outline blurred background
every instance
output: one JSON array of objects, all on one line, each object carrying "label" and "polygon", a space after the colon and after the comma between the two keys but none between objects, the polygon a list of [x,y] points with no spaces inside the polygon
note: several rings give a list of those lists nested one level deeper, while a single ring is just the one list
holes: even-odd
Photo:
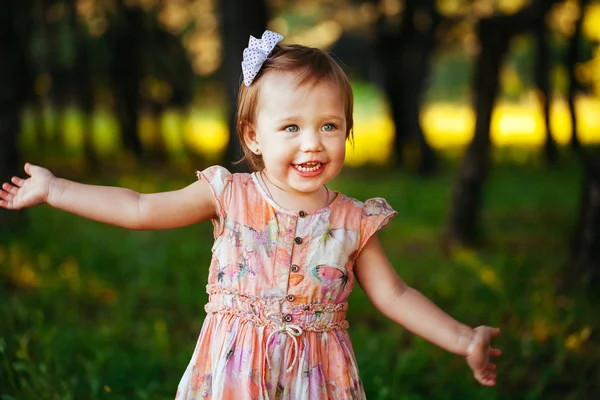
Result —
[{"label": "blurred background", "polygon": [[[7,0],[0,5],[0,182],[21,175],[24,161],[44,165],[60,176],[89,183],[124,186],[143,192],[170,190],[192,183],[195,171],[217,163],[241,172],[239,145],[231,128],[242,53],[250,34],[259,37],[266,28],[284,34],[284,41],[328,49],[338,58],[351,77],[355,95],[355,141],[348,144],[347,167],[330,186],[356,198],[385,197],[400,214],[381,234],[383,244],[401,276],[456,318],[470,325],[490,324],[503,329],[497,343],[504,353],[499,362],[497,387],[479,388],[462,359],[432,346],[382,317],[358,287],[352,294],[347,318],[368,399],[600,399],[599,285],[600,270],[600,6],[596,0]],[[84,220],[43,206],[24,212],[0,212],[0,399],[173,399],[176,386],[191,356],[203,319],[212,235],[210,223],[167,232],[132,232]]]}]

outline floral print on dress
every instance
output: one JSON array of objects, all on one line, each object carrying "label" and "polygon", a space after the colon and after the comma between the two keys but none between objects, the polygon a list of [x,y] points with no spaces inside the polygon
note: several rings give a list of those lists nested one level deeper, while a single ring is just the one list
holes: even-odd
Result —
[{"label": "floral print on dress", "polygon": [[209,300],[205,307],[207,314],[192,357],[178,387],[175,399],[285,399],[365,399],[364,393],[345,320],[348,299],[355,282],[353,264],[370,237],[389,223],[396,213],[384,199],[378,198],[361,202],[338,193],[334,201],[320,210],[302,213],[281,208],[263,190],[255,174],[232,174],[223,167],[214,166],[196,174],[209,184],[217,205],[217,219],[213,220],[215,238],[207,288]]}]

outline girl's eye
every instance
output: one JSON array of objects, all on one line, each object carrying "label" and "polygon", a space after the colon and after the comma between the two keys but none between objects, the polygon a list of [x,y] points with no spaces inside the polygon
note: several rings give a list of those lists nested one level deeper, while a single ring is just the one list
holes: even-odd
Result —
[{"label": "girl's eye", "polygon": [[323,130],[326,131],[331,131],[337,128],[336,127],[336,126],[332,124],[327,124],[323,126]]},{"label": "girl's eye", "polygon": [[298,132],[299,129],[297,125],[290,125],[285,128],[286,131],[294,133],[292,132]]}]

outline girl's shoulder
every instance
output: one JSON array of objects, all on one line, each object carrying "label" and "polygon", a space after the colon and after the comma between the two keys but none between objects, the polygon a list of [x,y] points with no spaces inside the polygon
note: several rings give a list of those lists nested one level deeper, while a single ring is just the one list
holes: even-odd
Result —
[{"label": "girl's shoulder", "polygon": [[342,193],[338,193],[341,198],[338,204],[343,205],[352,205],[353,207],[361,210],[363,216],[390,215],[396,215],[397,213],[390,205],[387,200],[381,197],[376,197],[367,199],[363,201],[357,199],[346,195]]},{"label": "girl's shoulder", "polygon": [[198,178],[207,181],[214,192],[215,196],[221,198],[225,204],[233,202],[237,204],[252,204],[264,201],[257,187],[253,173],[236,172],[232,172],[226,168],[220,165],[212,165],[201,171],[197,171]]},{"label": "girl's shoulder", "polygon": [[201,171],[200,170],[196,171],[198,178],[203,178],[208,181],[211,185],[224,186],[231,183],[240,184],[246,184],[252,179],[250,173],[233,173],[226,168],[220,165],[214,165],[208,167]]},{"label": "girl's shoulder", "polygon": [[359,234],[359,240],[358,251],[359,253],[373,234],[390,224],[392,220],[397,214],[397,213],[384,198],[380,197],[371,198],[361,201],[340,193],[341,198],[337,204],[340,209],[338,220],[343,220],[345,225]]}]

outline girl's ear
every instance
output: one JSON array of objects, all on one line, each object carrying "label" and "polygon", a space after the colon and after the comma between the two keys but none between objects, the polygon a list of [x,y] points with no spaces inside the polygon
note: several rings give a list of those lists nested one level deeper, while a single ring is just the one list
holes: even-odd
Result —
[{"label": "girl's ear", "polygon": [[259,143],[257,142],[256,132],[253,124],[248,121],[242,121],[240,124],[240,128],[243,140],[244,140],[244,145],[253,153],[257,155],[261,155]]}]

